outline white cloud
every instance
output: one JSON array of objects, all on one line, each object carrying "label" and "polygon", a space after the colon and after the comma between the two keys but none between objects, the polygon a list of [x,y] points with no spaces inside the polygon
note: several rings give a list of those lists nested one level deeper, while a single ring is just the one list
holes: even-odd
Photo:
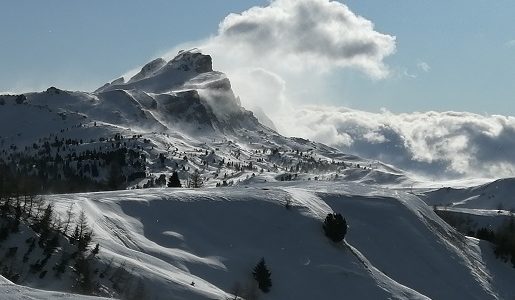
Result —
[{"label": "white cloud", "polygon": [[[433,176],[444,177],[498,177],[515,175],[515,140],[515,118],[502,116],[484,116],[463,112],[433,112],[402,114],[394,114],[390,112],[372,113],[343,108],[317,107],[300,107],[287,122],[305,137],[338,147],[344,151],[393,164],[401,168]],[[323,126],[324,135],[317,135],[318,126]],[[337,142],[342,140],[346,143]]]},{"label": "white cloud", "polygon": [[[321,0],[272,0],[267,7],[254,7],[240,14],[231,14],[220,23],[218,34],[205,40],[182,45],[164,55],[165,59],[175,57],[178,50],[196,47],[213,56],[214,67],[228,74],[235,92],[241,99],[243,105],[248,108],[260,107],[275,123],[280,124],[279,130],[286,134],[302,136],[304,132],[298,132],[282,120],[287,119],[299,103],[312,103],[323,102],[326,79],[336,71],[348,68],[356,69],[373,79],[386,78],[391,72],[384,62],[384,58],[394,53],[396,48],[394,36],[377,32],[372,22],[355,14],[345,5],[337,1]],[[323,125],[323,119],[318,124],[308,129],[311,136],[327,142],[330,138],[333,145],[349,145],[350,139],[343,134],[334,132],[334,127]]]},{"label": "white cloud", "polygon": [[[393,164],[401,168],[438,177],[447,176],[495,177],[515,175],[515,126],[515,118],[499,116],[483,116],[469,113],[435,112],[404,114],[394,114],[385,110],[379,113],[372,113],[343,108],[323,106],[325,81],[335,71],[344,68],[357,68],[372,78],[384,78],[390,71],[383,59],[395,52],[395,37],[375,31],[373,23],[351,12],[348,7],[336,1],[322,0],[274,0],[266,7],[254,7],[242,13],[228,16],[221,24],[217,35],[204,41],[180,46],[184,48],[197,46],[214,57],[214,67],[228,74],[236,94],[241,96],[243,105],[250,108],[260,106],[275,123],[279,131],[286,135],[304,137],[338,147],[344,151]],[[428,63],[419,61],[416,67],[425,73],[432,69]],[[302,90],[316,91],[309,98],[298,91]],[[312,103],[308,107],[299,103]],[[176,55],[175,50],[167,56]],[[415,76],[406,72],[404,76]]]},{"label": "white cloud", "polygon": [[354,14],[348,7],[338,1],[318,0],[274,0],[266,7],[254,7],[240,14],[230,14],[220,25],[218,35],[211,41],[206,49],[221,47],[233,54],[238,56],[244,53],[264,63],[281,64],[289,69],[314,67],[318,69],[330,69],[340,67],[356,67],[377,78],[385,77],[388,73],[388,69],[383,63],[383,59],[395,52],[395,37],[377,32],[372,22]]},{"label": "white cloud", "polygon": [[[321,0],[272,0],[268,6],[251,8],[239,14],[230,14],[219,24],[218,34],[204,41],[189,44],[191,46],[198,47],[215,58],[215,63],[226,72],[235,69],[235,65],[262,68],[277,73],[297,74],[307,71],[322,73],[342,68],[356,68],[377,79],[386,77],[390,72],[382,60],[396,51],[395,37],[375,31],[373,22],[355,14],[345,5],[337,1]],[[177,53],[175,49],[165,57],[171,58]],[[188,48],[187,44],[181,48]]]},{"label": "white cloud", "polygon": [[405,77],[412,79],[416,79],[418,76],[415,74],[410,73],[407,69],[405,69],[402,71],[402,75]]},{"label": "white cloud", "polygon": [[511,40],[507,42],[506,41],[506,46],[511,48],[514,47],[515,47],[515,40]]},{"label": "white cloud", "polygon": [[417,68],[425,72],[429,72],[431,69],[430,65],[427,63],[423,61],[419,61],[417,64]]}]

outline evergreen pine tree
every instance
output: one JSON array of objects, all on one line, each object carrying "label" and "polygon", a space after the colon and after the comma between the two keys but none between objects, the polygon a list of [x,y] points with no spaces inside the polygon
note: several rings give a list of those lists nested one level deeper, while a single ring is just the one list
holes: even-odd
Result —
[{"label": "evergreen pine tree", "polygon": [[36,231],[41,233],[40,239],[43,241],[47,239],[50,229],[50,227],[52,219],[53,209],[51,205],[49,204],[46,208],[43,214],[43,215],[37,224],[36,229]]},{"label": "evergreen pine tree", "polygon": [[166,185],[166,175],[162,174],[161,174],[155,182],[156,185],[158,186],[162,186]]},{"label": "evergreen pine tree", "polygon": [[203,185],[204,184],[203,179],[201,175],[198,171],[199,170],[195,170],[193,174],[191,174],[189,179],[188,182],[188,187],[191,188],[201,188]]},{"label": "evergreen pine tree", "polygon": [[268,269],[265,262],[264,258],[262,258],[259,262],[254,268],[252,273],[254,278],[257,282],[259,287],[264,293],[268,293],[269,292],[272,285],[271,277],[271,273]]},{"label": "evergreen pine tree", "polygon": [[93,255],[97,255],[99,252],[99,243],[97,243],[94,249],[91,251]]},{"label": "evergreen pine tree", "polygon": [[90,264],[89,260],[81,255],[75,260],[74,270],[77,275],[75,285],[75,289],[80,293],[87,294],[91,294],[93,290],[93,286],[90,269]]},{"label": "evergreen pine tree", "polygon": [[11,227],[12,232],[18,232],[22,213],[22,209],[21,208],[20,203],[17,203],[15,210],[15,217],[13,222],[12,223],[12,229]]},{"label": "evergreen pine tree", "polygon": [[77,229],[78,233],[77,240],[77,245],[79,252],[83,252],[87,249],[92,238],[92,232],[87,222],[86,216],[84,212],[85,211],[81,211],[77,222]]},{"label": "evergreen pine tree", "polygon": [[174,171],[169,180],[168,185],[167,183],[168,187],[171,187],[178,188],[182,187],[181,183],[179,179],[178,173],[175,171]]},{"label": "evergreen pine tree", "polygon": [[323,226],[324,231],[326,236],[334,242],[341,242],[344,238],[346,234],[347,230],[347,223],[340,213],[336,213],[334,214],[328,214],[325,219]]}]

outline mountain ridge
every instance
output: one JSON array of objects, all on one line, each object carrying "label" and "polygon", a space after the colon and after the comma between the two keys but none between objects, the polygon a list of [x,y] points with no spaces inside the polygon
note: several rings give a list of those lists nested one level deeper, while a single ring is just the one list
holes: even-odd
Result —
[{"label": "mountain ridge", "polygon": [[[0,111],[9,121],[11,130],[0,130],[0,136],[5,146],[10,145],[21,147],[32,146],[37,140],[48,139],[43,133],[49,133],[44,128],[50,124],[61,129],[50,129],[50,139],[64,138],[79,139],[92,146],[80,145],[75,151],[85,148],[97,147],[102,144],[95,141],[100,137],[109,140],[117,134],[122,136],[143,135],[151,144],[137,142],[134,146],[144,150],[152,166],[146,172],[167,172],[183,170],[182,178],[186,179],[189,168],[201,170],[207,179],[211,178],[220,184],[232,177],[237,181],[247,180],[251,174],[267,181],[295,177],[315,180],[325,177],[337,178],[340,171],[346,179],[373,183],[377,181],[402,183],[407,180],[403,172],[380,163],[347,155],[333,148],[306,140],[284,137],[269,127],[262,125],[252,112],[242,107],[238,97],[233,93],[230,81],[225,74],[212,70],[212,58],[195,49],[188,51],[182,51],[172,60],[155,59],[142,67],[141,71],[128,80],[116,80],[92,93],[62,90],[52,87],[43,92],[9,96],[0,96],[0,100],[6,103]],[[222,153],[206,160],[180,162],[180,153],[195,150],[200,145],[206,153],[221,149]],[[255,166],[238,172],[241,176],[224,176],[224,181],[217,176],[229,173],[220,165],[221,161]],[[31,128],[22,115],[30,111],[46,111],[31,119],[37,128]],[[155,164],[156,160],[164,155],[176,163]],[[311,165],[310,169],[323,168],[314,172],[302,169],[302,165]],[[233,144],[219,144],[224,141],[233,141]],[[12,128],[19,128],[18,132],[13,135]],[[354,164],[355,171],[348,170]],[[135,186],[139,183],[130,183],[129,186]]]}]

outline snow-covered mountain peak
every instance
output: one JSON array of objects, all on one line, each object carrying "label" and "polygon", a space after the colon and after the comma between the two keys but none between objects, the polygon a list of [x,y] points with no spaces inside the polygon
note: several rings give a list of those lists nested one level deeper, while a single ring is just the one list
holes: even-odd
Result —
[{"label": "snow-covered mountain peak", "polygon": [[134,82],[148,77],[152,75],[160,69],[166,64],[166,61],[162,58],[158,58],[148,63],[142,68],[140,72],[133,76],[129,81],[130,82]]},{"label": "snow-covered mountain peak", "polygon": [[203,54],[197,49],[194,49],[185,51],[181,50],[175,58],[168,62],[166,66],[171,68],[180,69],[184,71],[189,71],[193,70],[198,73],[205,73],[213,71],[212,66],[212,60],[211,56]]},{"label": "snow-covered mountain peak", "polygon": [[213,81],[213,77],[219,79],[226,77],[222,73],[213,71],[212,66],[212,58],[208,55],[203,54],[198,50],[194,49],[186,51],[180,51],[176,57],[167,62],[161,58],[156,59],[146,64],[140,71],[127,82],[121,81],[114,81],[103,86],[94,92],[101,92],[118,89],[130,90],[134,89],[152,93],[164,93],[181,89],[184,84],[199,75],[209,74],[206,77]]},{"label": "snow-covered mountain peak", "polygon": [[[134,116],[138,116],[138,123],[158,123],[169,128],[179,126],[185,130],[189,128],[203,128],[203,132],[227,131],[232,132],[241,128],[262,130],[262,126],[252,114],[244,109],[232,89],[230,81],[224,73],[212,70],[212,56],[203,54],[197,49],[178,52],[176,57],[168,61],[161,58],[156,59],[148,63],[135,75],[128,81],[116,80],[106,84],[94,92],[91,96],[102,100],[103,106],[108,106],[110,111],[115,110],[117,124],[130,125],[134,120]],[[100,119],[108,123],[112,123],[112,117]],[[154,124],[147,124],[146,128],[152,128]],[[134,107],[131,112],[127,112],[130,107]]]}]

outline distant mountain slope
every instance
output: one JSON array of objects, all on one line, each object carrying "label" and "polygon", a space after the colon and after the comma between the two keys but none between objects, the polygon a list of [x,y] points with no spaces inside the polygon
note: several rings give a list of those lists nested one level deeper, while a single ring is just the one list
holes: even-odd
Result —
[{"label": "distant mountain slope", "polygon": [[[216,185],[288,180],[344,180],[368,183],[407,185],[411,182],[402,171],[380,163],[345,154],[333,148],[303,139],[283,137],[272,129],[273,124],[268,122],[269,127],[262,125],[253,113],[242,107],[239,100],[233,93],[229,79],[221,72],[213,71],[211,57],[196,50],[181,51],[177,57],[167,62],[159,58],[144,66],[140,72],[127,81],[121,78],[105,85],[92,93],[60,90],[52,87],[43,92],[0,96],[0,116],[6,125],[0,127],[0,156],[6,159],[13,154],[35,157],[46,147],[45,158],[52,165],[59,164],[60,160],[54,161],[57,156],[75,155],[81,159],[88,158],[87,151],[98,153],[120,149],[127,152],[136,151],[144,157],[143,166],[138,166],[137,171],[123,170],[124,187],[142,186],[145,182],[134,178],[156,179],[161,174],[169,175],[175,170],[183,181],[196,170],[202,174],[208,185]],[[107,179],[111,167],[109,162],[87,159],[87,168],[103,166],[98,177],[92,178],[74,162],[77,158],[71,157],[69,164],[78,176],[100,181]],[[34,164],[39,173],[39,164]],[[266,120],[262,113],[260,118]]]},{"label": "distant mountain slope", "polygon": [[465,208],[485,209],[492,210],[515,210],[515,199],[513,196],[513,192],[515,189],[515,178],[504,178],[480,185],[463,188],[457,188],[447,187],[426,192],[424,196],[426,202],[431,205],[445,205],[454,207]]}]

